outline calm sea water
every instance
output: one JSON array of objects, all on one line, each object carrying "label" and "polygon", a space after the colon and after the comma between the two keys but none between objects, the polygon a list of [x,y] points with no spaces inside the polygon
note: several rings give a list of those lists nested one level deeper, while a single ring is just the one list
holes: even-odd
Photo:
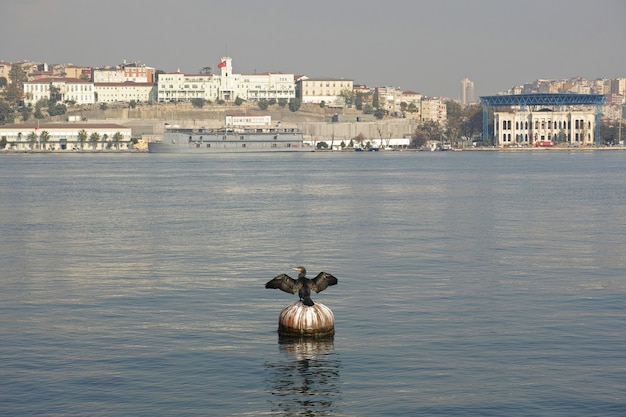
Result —
[{"label": "calm sea water", "polygon": [[[624,416],[626,408],[626,152],[541,152],[337,153],[187,156],[165,155],[8,155],[0,157],[0,415],[18,416]],[[337,276],[340,284],[313,297],[334,310],[336,332],[334,340],[282,342],[276,333],[279,311],[297,297],[264,287],[265,281],[298,265],[305,265],[312,275],[323,269]]]}]

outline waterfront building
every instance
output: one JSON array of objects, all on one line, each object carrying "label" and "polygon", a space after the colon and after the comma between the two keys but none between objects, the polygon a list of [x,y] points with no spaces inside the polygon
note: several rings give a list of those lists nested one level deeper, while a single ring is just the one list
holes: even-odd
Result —
[{"label": "waterfront building", "polygon": [[301,76],[296,81],[296,97],[300,99],[303,104],[310,103],[319,104],[323,102],[331,106],[335,105],[342,106],[345,104],[340,94],[345,91],[352,93],[354,84],[353,80],[337,78],[309,78],[305,76]]},{"label": "waterfront building", "polygon": [[558,111],[549,110],[544,108],[537,111],[527,110],[521,109],[504,112],[500,111],[494,112],[494,127],[495,145],[503,147],[523,146],[528,147],[551,145],[563,143],[572,146],[590,146],[594,144],[595,114],[593,109],[570,109]]},{"label": "waterfront building", "polygon": [[83,150],[122,150],[130,148],[131,128],[116,124],[108,123],[24,123],[0,125],[0,142],[5,144],[3,149],[13,151],[60,151]]}]

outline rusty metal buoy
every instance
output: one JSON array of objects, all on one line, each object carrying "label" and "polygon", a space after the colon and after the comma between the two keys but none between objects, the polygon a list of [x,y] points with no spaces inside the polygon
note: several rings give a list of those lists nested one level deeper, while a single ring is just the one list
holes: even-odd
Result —
[{"label": "rusty metal buoy", "polygon": [[299,337],[311,337],[316,338],[321,337],[325,337],[334,335],[334,313],[326,306],[318,302],[311,306],[307,306],[300,300],[284,308],[281,312],[279,318],[279,326],[278,331],[280,336]]}]

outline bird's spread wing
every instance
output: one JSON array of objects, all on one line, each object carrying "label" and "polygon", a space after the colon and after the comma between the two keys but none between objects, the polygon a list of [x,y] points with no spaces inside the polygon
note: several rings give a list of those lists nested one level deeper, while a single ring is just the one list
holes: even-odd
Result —
[{"label": "bird's spread wing", "polygon": [[279,289],[288,293],[294,294],[301,288],[301,284],[297,281],[285,274],[280,274],[273,279],[266,283],[265,288],[270,289]]},{"label": "bird's spread wing", "polygon": [[320,272],[316,277],[312,279],[313,286],[312,284],[311,288],[317,293],[321,292],[329,286],[338,284],[337,278],[330,274],[325,272]]}]

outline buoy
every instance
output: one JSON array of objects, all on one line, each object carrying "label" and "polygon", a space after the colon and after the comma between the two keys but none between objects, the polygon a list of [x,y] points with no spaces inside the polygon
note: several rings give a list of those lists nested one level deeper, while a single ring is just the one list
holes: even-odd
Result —
[{"label": "buoy", "polygon": [[328,307],[318,302],[311,306],[306,306],[299,300],[284,308],[280,314],[278,331],[280,336],[288,336],[311,337],[315,338],[331,336],[334,335],[334,314]]}]

